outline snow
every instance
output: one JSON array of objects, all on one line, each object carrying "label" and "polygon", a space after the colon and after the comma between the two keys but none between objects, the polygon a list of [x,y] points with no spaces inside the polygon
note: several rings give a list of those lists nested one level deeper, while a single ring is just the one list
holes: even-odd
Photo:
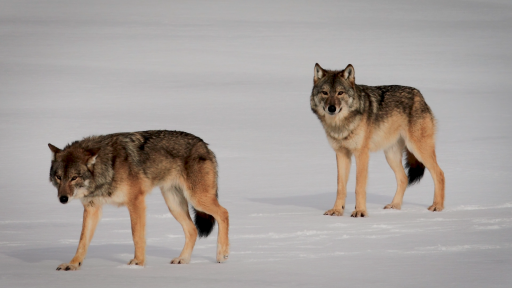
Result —
[{"label": "snow", "polygon": [[[322,285],[377,287],[509,287],[512,282],[512,163],[512,115],[509,111],[512,70],[512,2],[502,1],[324,1],[0,1],[0,280],[0,287],[168,287],[317,287]],[[208,143],[219,159],[220,203],[230,211],[231,256],[225,264],[215,264],[216,228],[209,238],[197,241],[190,265],[169,265],[170,260],[180,253],[184,240],[182,229],[170,215],[158,190],[147,197],[147,266],[141,270],[126,265],[134,253],[127,210],[107,205],[80,272],[56,272],[56,266],[73,258],[81,229],[82,207],[77,201],[62,205],[47,178],[50,165],[49,142],[59,147],[88,135],[151,129],[183,130],[198,135]],[[325,68],[341,69],[350,63],[355,67],[357,83],[370,85],[399,84],[419,88],[438,119],[437,156],[446,177],[446,210],[437,214],[427,211],[433,197],[433,183],[428,171],[420,184],[407,189],[401,211],[382,210],[394,196],[396,181],[381,152],[371,154],[367,202],[370,218],[350,218],[355,186],[354,163],[348,187],[347,209],[341,218],[321,215],[334,204],[336,184],[336,161],[319,122],[308,107],[314,66],[317,62]]]}]

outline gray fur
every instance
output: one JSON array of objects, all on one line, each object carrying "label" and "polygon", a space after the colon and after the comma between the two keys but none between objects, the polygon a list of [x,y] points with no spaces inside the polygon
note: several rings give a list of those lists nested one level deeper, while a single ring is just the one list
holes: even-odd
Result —
[{"label": "gray fur", "polygon": [[[141,173],[153,182],[159,182],[164,180],[168,173],[162,166],[166,166],[177,171],[185,171],[183,166],[192,158],[208,160],[216,163],[215,155],[207,148],[207,144],[200,138],[188,133],[177,131],[156,130],[127,133],[120,133],[98,136],[91,136],[67,145],[62,151],[57,152],[64,161],[53,160],[50,172],[50,180],[55,187],[59,187],[55,175],[61,175],[64,181],[75,175],[80,175],[83,181],[79,181],[77,187],[82,187],[85,180],[90,180],[87,187],[88,193],[84,198],[101,197],[110,197],[116,188],[116,184],[114,172],[114,167],[119,160],[127,161],[131,170],[130,173],[137,174]],[[97,155],[93,167],[87,167],[86,161]],[[71,158],[74,161],[66,161]]]},{"label": "gray fur", "polygon": [[[395,85],[383,86],[375,86],[359,85],[351,82],[344,77],[345,70],[326,70],[321,68],[324,76],[317,81],[313,87],[310,99],[312,112],[316,114],[318,118],[326,128],[337,130],[347,136],[356,126],[354,122],[358,123],[363,116],[373,125],[377,126],[394,112],[410,116],[412,118],[421,118],[428,114],[433,120],[434,117],[419,90],[411,87]],[[349,112],[345,119],[344,124],[338,127],[326,127],[322,104],[331,103],[341,105],[341,102],[345,102],[349,108]],[[328,95],[321,94],[327,89]],[[341,95],[337,95],[337,92],[345,92]]]}]

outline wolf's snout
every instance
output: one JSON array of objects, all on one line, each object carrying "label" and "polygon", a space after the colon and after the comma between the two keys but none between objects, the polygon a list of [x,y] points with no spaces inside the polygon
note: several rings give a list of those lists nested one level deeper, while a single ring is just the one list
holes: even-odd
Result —
[{"label": "wolf's snout", "polygon": [[332,113],[336,112],[337,108],[336,110],[336,106],[332,105],[331,105],[329,106],[328,107],[328,112]]},{"label": "wolf's snout", "polygon": [[68,201],[68,196],[60,196],[60,197],[59,199],[62,204],[66,204]]}]

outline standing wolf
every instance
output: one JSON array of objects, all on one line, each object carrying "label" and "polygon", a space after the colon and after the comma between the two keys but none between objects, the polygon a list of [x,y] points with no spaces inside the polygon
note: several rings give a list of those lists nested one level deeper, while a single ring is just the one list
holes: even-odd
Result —
[{"label": "standing wolf", "polygon": [[[415,88],[400,86],[376,86],[356,85],[355,80],[355,69],[349,64],[344,70],[338,71],[325,70],[316,63],[314,70],[314,84],[310,100],[311,108],[323,125],[329,142],[336,154],[338,173],[337,197],[333,208],[323,214],[341,216],[345,210],[346,187],[348,179],[352,154],[356,158],[356,205],[351,217],[364,217],[368,215],[366,208],[366,190],[369,156],[369,152],[383,149],[388,163],[394,172],[397,180],[397,190],[392,202],[383,208],[388,209],[400,209],[407,184],[414,184],[422,178],[426,166],[434,179],[435,189],[433,205],[427,208],[431,211],[442,211],[444,207],[445,177],[437,163],[435,149],[435,120],[432,112],[419,91]],[[407,176],[402,165],[402,156],[405,151],[406,157]]]},{"label": "standing wolf", "polygon": [[[127,264],[144,266],[145,262],[145,197],[155,186],[159,186],[166,203],[171,213],[182,226],[185,234],[185,244],[180,256],[171,260],[172,264],[189,264],[192,251],[197,237],[207,237],[212,230],[216,219],[219,224],[217,251],[217,262],[224,262],[228,257],[229,252],[228,231],[229,223],[227,210],[217,202],[217,162],[214,154],[203,140],[191,134],[175,131],[143,131],[145,132],[123,133],[88,137],[70,144],[62,150],[49,143],[53,155],[50,173],[50,180],[57,189],[60,202],[64,204],[73,198],[80,199],[84,207],[83,226],[77,251],[71,262],[59,265],[57,270],[76,270],[81,266],[98,222],[100,218],[103,204],[126,205],[130,215],[133,239],[135,247],[135,257]],[[188,203],[193,206],[195,213],[195,227],[189,214]]]}]

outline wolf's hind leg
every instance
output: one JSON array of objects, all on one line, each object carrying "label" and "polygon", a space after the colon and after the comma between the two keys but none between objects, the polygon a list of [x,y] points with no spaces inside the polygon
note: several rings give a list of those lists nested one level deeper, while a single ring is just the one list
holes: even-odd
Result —
[{"label": "wolf's hind leg", "polygon": [[190,262],[191,256],[197,237],[197,230],[189,214],[188,203],[183,194],[183,191],[181,187],[171,186],[169,187],[161,187],[162,194],[168,207],[170,212],[181,225],[185,235],[185,244],[183,249],[179,256],[179,257],[172,259],[171,264],[187,264]]},{"label": "wolf's hind leg", "polygon": [[[229,255],[229,240],[228,236],[229,224],[229,215],[227,210],[218,203],[217,196],[217,166],[215,157],[212,151],[209,150],[203,142],[193,147],[190,156],[185,166],[186,172],[186,189],[184,192],[186,197],[197,211],[205,213],[212,216],[217,221],[218,225],[217,254],[217,262],[221,263],[227,260]],[[211,230],[211,227],[214,223],[204,215],[196,214],[196,224],[202,236],[207,236]]]},{"label": "wolf's hind leg", "polygon": [[69,271],[78,270],[81,265],[82,264],[87,252],[89,244],[92,239],[97,225],[101,217],[102,211],[102,207],[96,203],[96,205],[84,204],[83,224],[79,244],[75,255],[72,260],[68,263],[64,263],[58,266],[56,270]]},{"label": "wolf's hind leg", "polygon": [[336,200],[332,209],[326,211],[323,215],[338,216],[342,216],[345,208],[345,202],[347,193],[346,188],[349,176],[350,171],[351,159],[352,154],[347,150],[336,151],[337,168],[338,172],[337,183],[337,195]]},{"label": "wolf's hind leg", "polygon": [[385,206],[384,209],[395,209],[400,210],[402,203],[404,194],[407,186],[408,180],[407,176],[404,169],[402,165],[403,149],[404,151],[405,143],[401,137],[394,145],[388,148],[384,151],[386,159],[388,163],[392,169],[394,171],[397,183],[397,189],[394,197],[391,203]]},{"label": "wolf's hind leg", "polygon": [[429,171],[433,179],[435,187],[434,198],[433,204],[427,209],[431,211],[442,211],[444,208],[445,182],[444,172],[442,171],[437,162],[435,150],[435,141],[434,137],[435,129],[433,120],[428,116],[414,126],[410,128],[406,142],[406,145],[409,150]]},{"label": "wolf's hind leg", "polygon": [[193,205],[197,210],[213,216],[218,224],[217,256],[216,255],[217,262],[221,263],[227,261],[229,254],[229,240],[228,236],[229,224],[229,215],[227,210],[219,204],[217,199],[214,195],[206,197],[193,197]]},{"label": "wolf's hind leg", "polygon": [[210,215],[214,217],[218,224],[217,258],[217,262],[221,263],[227,261],[229,254],[229,240],[228,236],[229,224],[229,215],[227,210],[218,203],[217,196],[217,189],[216,172],[212,162],[207,162],[197,165],[196,174],[190,175],[188,186],[189,198],[195,209]]}]

